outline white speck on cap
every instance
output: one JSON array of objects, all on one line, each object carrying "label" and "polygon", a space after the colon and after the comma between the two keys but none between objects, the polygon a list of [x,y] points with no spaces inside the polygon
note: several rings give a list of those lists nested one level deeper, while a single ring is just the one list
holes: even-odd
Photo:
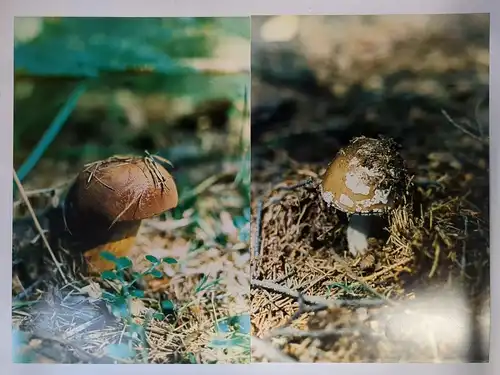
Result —
[{"label": "white speck on cap", "polygon": [[357,166],[354,170],[347,173],[345,177],[345,183],[346,187],[350,189],[353,193],[357,194],[368,195],[370,192],[370,186],[366,185],[369,180],[370,182],[370,178],[377,177],[378,173],[365,167]]},{"label": "white speck on cap", "polygon": [[327,191],[322,191],[321,193],[323,200],[328,204],[326,205],[331,205],[334,200],[334,197],[332,193]]},{"label": "white speck on cap", "polygon": [[391,189],[383,190],[376,189],[373,194],[372,198],[358,201],[357,204],[365,208],[368,208],[374,205],[382,204],[386,205],[389,203],[389,199],[388,199],[391,192]]},{"label": "white speck on cap", "polygon": [[353,207],[354,205],[354,201],[347,196],[348,195],[342,194],[339,199],[339,202],[344,205],[349,207]]}]

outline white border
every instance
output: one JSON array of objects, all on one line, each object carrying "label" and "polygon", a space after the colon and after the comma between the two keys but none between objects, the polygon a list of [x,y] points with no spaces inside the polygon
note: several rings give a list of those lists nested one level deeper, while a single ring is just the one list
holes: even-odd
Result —
[{"label": "white border", "polygon": [[[491,85],[491,178],[491,228],[500,228],[499,201],[497,193],[500,189],[498,171],[500,163],[500,124],[500,90],[496,81],[499,69],[500,43],[500,3],[492,0],[420,0],[412,1],[390,0],[350,0],[346,1],[320,0],[297,1],[289,0],[140,0],[82,0],[78,1],[60,0],[29,1],[25,0],[0,0],[0,46],[2,53],[0,60],[0,120],[2,135],[0,139],[0,157],[1,193],[0,202],[3,214],[0,220],[0,237],[3,260],[0,264],[0,274],[4,281],[0,290],[0,299],[5,304],[0,313],[1,324],[0,335],[3,341],[0,345],[0,360],[5,374],[66,374],[69,369],[74,375],[85,374],[96,369],[106,371],[110,374],[136,374],[142,370],[150,374],[162,374],[166,371],[190,373],[211,373],[215,375],[238,373],[242,374],[274,374],[278,371],[286,371],[291,374],[309,371],[319,374],[402,374],[444,374],[448,375],[467,374],[500,374],[500,360],[494,356],[499,353],[500,332],[498,320],[497,287],[500,283],[500,277],[495,271],[491,272],[492,296],[491,342],[490,363],[482,365],[354,364],[295,364],[209,365],[174,365],[167,369],[152,365],[108,365],[105,370],[99,365],[89,366],[47,365],[14,365],[11,361],[11,239],[12,171],[13,65],[13,16],[20,16],[242,16],[272,14],[367,14],[452,13],[491,13],[491,68]],[[500,240],[497,231],[491,230],[491,264],[500,271]]]}]

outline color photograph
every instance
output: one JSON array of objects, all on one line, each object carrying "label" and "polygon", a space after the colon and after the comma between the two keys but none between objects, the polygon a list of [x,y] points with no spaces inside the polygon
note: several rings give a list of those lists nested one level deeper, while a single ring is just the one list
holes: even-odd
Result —
[{"label": "color photograph", "polygon": [[12,327],[13,363],[86,364],[242,364],[250,362],[250,134],[250,17],[111,18],[57,17],[14,18],[14,145],[12,251]]},{"label": "color photograph", "polygon": [[489,100],[490,21],[489,14],[351,15],[350,16],[252,16],[252,72],[251,121],[252,154],[251,311],[252,362],[343,363],[383,362],[402,363],[459,363],[489,362],[490,301]]}]

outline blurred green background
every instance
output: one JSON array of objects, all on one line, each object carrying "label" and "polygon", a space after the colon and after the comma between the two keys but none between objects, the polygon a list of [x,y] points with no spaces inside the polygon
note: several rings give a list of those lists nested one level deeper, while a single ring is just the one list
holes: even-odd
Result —
[{"label": "blurred green background", "polygon": [[249,128],[246,100],[250,79],[250,18],[15,18],[15,53],[14,166],[25,186],[49,187],[79,170],[84,163],[117,154],[141,154],[146,150],[170,159],[176,168],[178,179],[189,179],[191,185],[222,169],[227,160],[240,160],[248,148]]}]

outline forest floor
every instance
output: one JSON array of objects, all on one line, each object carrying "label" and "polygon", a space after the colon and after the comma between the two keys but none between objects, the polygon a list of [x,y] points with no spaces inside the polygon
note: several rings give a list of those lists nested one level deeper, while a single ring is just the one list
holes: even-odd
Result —
[{"label": "forest floor", "polygon": [[[304,20],[295,42],[281,43],[254,43],[252,66],[252,247],[251,311],[253,362],[464,362],[488,361],[489,323],[489,203],[488,78],[488,43],[467,38],[454,22],[439,22],[439,16],[425,16],[400,20],[386,16],[365,22],[359,17],[338,17],[332,21],[326,17]],[[386,229],[378,239],[371,239],[371,249],[367,255],[354,257],[347,251],[345,231],[347,220],[344,214],[326,207],[316,187],[322,175],[338,150],[356,136],[376,137],[380,134],[396,139],[413,177],[414,186],[408,204],[393,211],[387,219]],[[474,30],[487,39],[487,25],[477,22]],[[344,27],[350,31],[339,36],[332,31]],[[402,21],[409,21],[404,33],[398,33]],[[430,19],[432,24],[442,26],[424,27]]]},{"label": "forest floor", "polygon": [[[145,255],[159,259],[168,258],[176,261],[158,265],[159,277],[141,276],[138,291],[124,302],[121,281],[104,279],[100,276],[90,276],[77,267],[77,259],[66,256],[64,249],[54,247],[48,252],[20,193],[14,202],[13,299],[12,315],[16,361],[43,363],[248,363],[250,359],[249,314],[249,242],[245,233],[249,232],[249,162],[246,138],[242,127],[248,127],[248,105],[246,118],[236,114],[225,126],[218,123],[200,133],[193,129],[163,129],[165,133],[179,133],[176,145],[179,150],[191,150],[194,145],[203,143],[187,161],[178,160],[172,172],[179,191],[179,203],[176,209],[161,216],[143,221],[131,254],[132,272],[142,273],[151,266]],[[83,169],[83,163],[59,161],[48,158],[41,161],[28,180],[23,183],[26,194],[38,217],[46,236],[50,238],[50,216],[46,214],[58,200],[77,170]],[[149,136],[157,141],[165,135],[156,128]],[[231,126],[240,137],[231,137],[235,134],[224,127]],[[238,113],[245,109],[240,103],[236,103]],[[78,119],[72,118],[67,126],[71,127]],[[212,137],[218,141],[207,144]],[[84,114],[88,120],[88,107]],[[202,115],[193,113],[194,119]]]}]

